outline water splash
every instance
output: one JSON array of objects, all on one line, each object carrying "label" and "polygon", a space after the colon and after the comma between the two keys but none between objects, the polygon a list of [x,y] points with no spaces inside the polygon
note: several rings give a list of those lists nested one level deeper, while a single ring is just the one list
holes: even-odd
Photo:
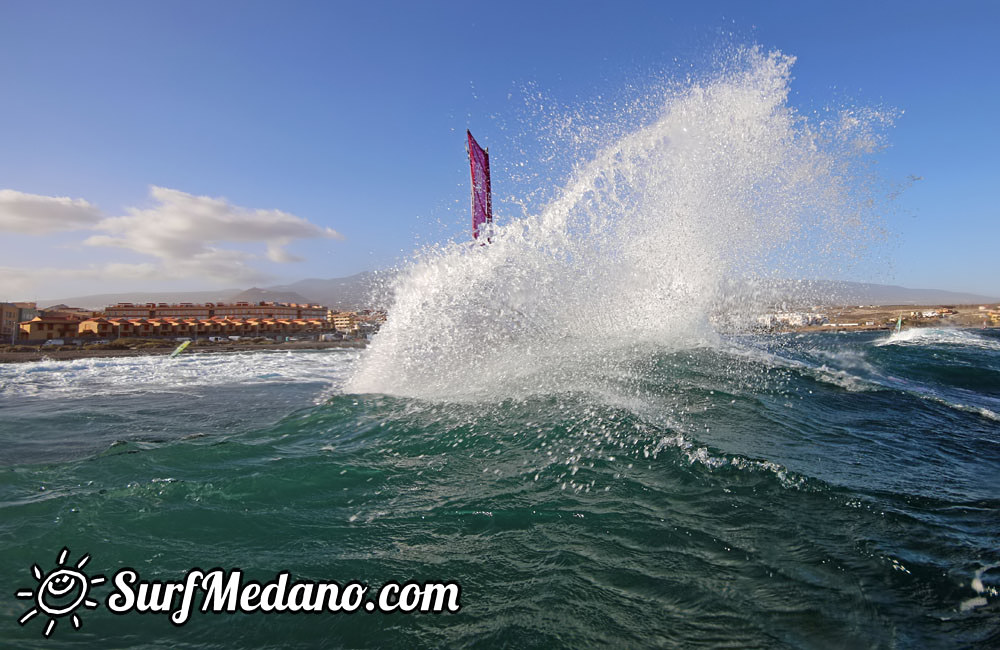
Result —
[{"label": "water splash", "polygon": [[876,344],[880,346],[890,345],[917,346],[966,346],[994,350],[1000,350],[1000,342],[993,339],[981,336],[972,331],[955,327],[935,328],[928,327],[924,328],[917,327],[891,334],[889,337]]},{"label": "water splash", "polygon": [[499,225],[493,245],[481,247],[455,243],[424,251],[395,281],[388,320],[347,385],[348,390],[448,400],[492,398],[588,387],[607,366],[647,354],[649,349],[714,345],[719,328],[738,328],[751,319],[775,280],[818,276],[848,263],[874,229],[876,206],[859,171],[859,163],[879,146],[874,128],[888,119],[874,112],[847,110],[810,121],[788,104],[792,57],[750,48],[732,55],[711,77],[672,92],[652,122],[600,149],[591,160],[578,164],[557,197],[537,214]]}]

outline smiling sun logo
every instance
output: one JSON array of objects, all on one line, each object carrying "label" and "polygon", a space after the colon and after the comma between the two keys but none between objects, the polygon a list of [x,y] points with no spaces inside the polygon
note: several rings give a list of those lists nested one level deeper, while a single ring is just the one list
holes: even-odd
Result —
[{"label": "smiling sun logo", "polygon": [[88,577],[82,570],[90,559],[90,555],[85,555],[79,559],[75,566],[67,567],[66,565],[70,550],[64,547],[57,558],[57,567],[45,574],[37,564],[32,565],[31,572],[38,584],[37,590],[27,589],[15,592],[18,599],[34,599],[34,606],[22,615],[18,621],[22,626],[39,613],[47,615],[49,619],[43,633],[45,637],[49,637],[61,617],[69,616],[74,629],[81,628],[80,618],[75,612],[81,605],[89,609],[98,608],[98,603],[87,598],[92,586],[103,583],[105,578],[101,576]]}]

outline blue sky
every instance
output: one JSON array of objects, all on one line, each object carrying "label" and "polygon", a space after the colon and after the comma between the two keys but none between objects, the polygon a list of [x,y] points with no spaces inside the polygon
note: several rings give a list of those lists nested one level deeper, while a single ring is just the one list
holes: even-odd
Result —
[{"label": "blue sky", "polygon": [[[753,43],[796,56],[791,103],[805,110],[831,103],[888,106],[905,111],[888,135],[891,146],[880,158],[880,172],[892,183],[923,177],[901,194],[887,223],[894,236],[872,279],[917,287],[942,288],[1000,295],[1000,211],[997,200],[1000,88],[1000,3],[906,3],[430,2],[1,2],[0,7],[0,233],[0,299],[39,299],[110,291],[248,287],[312,277],[336,277],[390,265],[418,246],[461,233],[468,220],[468,174],[463,135],[468,126],[493,154],[497,195],[536,189],[506,181],[504,162],[533,160],[510,148],[535,126],[526,121],[524,94],[530,87],[563,106],[595,105],[709,61],[721,47]],[[501,202],[498,219],[514,208]]]}]

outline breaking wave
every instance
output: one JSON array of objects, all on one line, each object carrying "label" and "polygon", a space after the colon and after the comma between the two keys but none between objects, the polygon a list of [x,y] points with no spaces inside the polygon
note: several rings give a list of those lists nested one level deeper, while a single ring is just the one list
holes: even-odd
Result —
[{"label": "breaking wave", "polygon": [[887,339],[880,341],[877,345],[911,345],[940,346],[944,345],[961,346],[967,346],[992,350],[1000,350],[1000,341],[978,335],[973,331],[967,329],[949,328],[911,328],[890,335]]},{"label": "breaking wave", "polygon": [[287,352],[262,351],[223,354],[190,354],[176,358],[158,355],[67,360],[48,360],[0,365],[0,398],[28,397],[50,399],[123,395],[129,393],[158,393],[186,390],[197,387],[308,382],[340,386],[347,375],[346,363],[331,363],[331,358],[353,360],[358,354],[352,351],[298,353],[293,356]]}]

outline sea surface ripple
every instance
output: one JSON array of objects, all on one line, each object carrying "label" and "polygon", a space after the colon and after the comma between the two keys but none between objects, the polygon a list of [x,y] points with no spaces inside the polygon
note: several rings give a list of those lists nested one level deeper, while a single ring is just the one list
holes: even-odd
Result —
[{"label": "sea surface ripple", "polygon": [[[681,351],[651,348],[604,369],[590,390],[542,392],[514,399],[457,403],[344,392],[345,382],[366,352],[325,351],[29,363],[0,366],[0,509],[0,574],[9,592],[0,599],[0,636],[22,647],[481,647],[990,647],[1000,641],[1000,421],[1000,338],[995,331],[952,330],[893,337],[883,333],[746,336]],[[88,570],[109,575],[122,566],[136,567],[145,579],[179,579],[190,567],[238,567],[262,581],[285,569],[298,579],[384,581],[458,580],[463,608],[458,614],[199,615],[179,629],[162,616],[85,611],[80,631],[65,627],[43,640],[39,626],[16,624],[26,605],[12,591],[31,585],[30,566],[51,564],[62,546],[94,556]]]}]

